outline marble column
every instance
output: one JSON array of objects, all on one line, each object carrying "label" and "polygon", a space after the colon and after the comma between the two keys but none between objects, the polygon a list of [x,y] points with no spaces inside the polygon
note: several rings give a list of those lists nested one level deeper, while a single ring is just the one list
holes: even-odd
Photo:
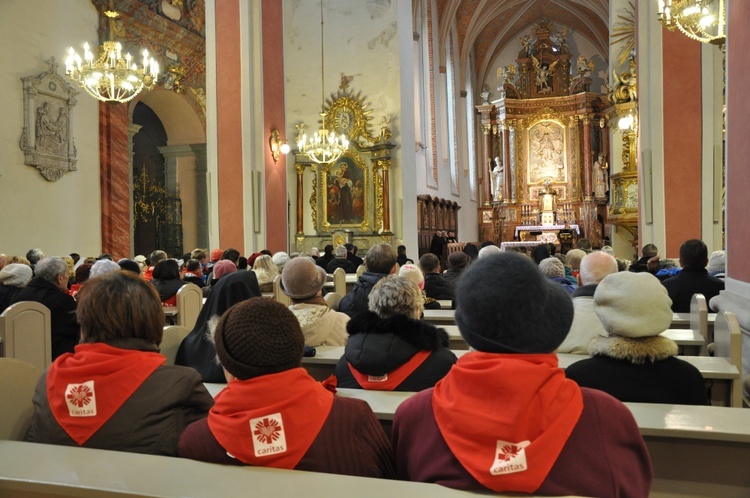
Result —
[{"label": "marble column", "polygon": [[135,252],[134,248],[135,234],[135,223],[133,217],[134,212],[133,185],[133,178],[134,174],[133,167],[134,145],[133,138],[141,130],[142,126],[131,122],[128,127],[128,168],[129,172],[128,177],[129,189],[128,187],[130,227],[130,249],[129,254],[134,256]]},{"label": "marble column", "polygon": [[130,185],[130,154],[128,144],[129,119],[127,106],[99,103],[99,129],[101,222],[102,252],[111,254],[117,259],[131,256]]},{"label": "marble column", "polygon": [[503,159],[504,177],[503,182],[504,192],[503,196],[506,203],[511,201],[511,184],[512,180],[510,162],[510,143],[508,122],[502,121],[502,128],[503,152]]},{"label": "marble column", "polygon": [[491,184],[492,179],[490,174],[492,161],[491,125],[488,123],[482,125],[483,137],[483,149],[484,155],[482,163],[483,167],[483,175],[484,179],[482,191],[484,199],[482,204],[488,205],[492,199]]},{"label": "marble column", "polygon": [[190,145],[195,157],[196,206],[196,236],[198,246],[209,248],[208,211],[209,213],[208,198],[207,167],[207,148],[205,143]]},{"label": "marble column", "polygon": [[296,218],[297,224],[296,229],[298,235],[303,234],[304,230],[303,207],[304,207],[303,198],[303,182],[304,164],[297,163],[299,164],[295,164],[295,168],[297,176],[296,202],[297,206]]},{"label": "marble column", "polygon": [[584,202],[589,202],[593,200],[592,193],[592,163],[591,140],[591,133],[590,118],[587,116],[583,118],[583,157]]}]

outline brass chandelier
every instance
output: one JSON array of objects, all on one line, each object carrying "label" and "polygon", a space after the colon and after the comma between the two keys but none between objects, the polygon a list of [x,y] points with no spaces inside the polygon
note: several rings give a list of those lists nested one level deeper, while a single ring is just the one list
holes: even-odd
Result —
[{"label": "brass chandelier", "polygon": [[722,46],[726,41],[726,0],[658,0],[658,18],[662,25],[672,31],[676,28],[690,38],[697,41]]},{"label": "brass chandelier", "polygon": [[129,102],[144,89],[149,90],[156,84],[159,71],[159,65],[154,58],[150,57],[148,51],[144,49],[142,53],[143,57],[141,68],[136,62],[134,58],[127,52],[123,58],[121,44],[113,39],[115,17],[120,16],[113,8],[113,1],[110,1],[110,9],[103,12],[109,19],[109,40],[102,43],[96,61],[87,41],[84,45],[84,54],[82,58],[71,46],[66,62],[66,73],[70,79],[86,90],[91,96],[101,101],[113,104]]},{"label": "brass chandelier", "polygon": [[322,100],[321,109],[321,127],[309,140],[306,134],[302,134],[297,141],[297,145],[299,152],[305,155],[314,162],[320,164],[324,164],[336,161],[348,148],[349,141],[344,133],[337,137],[334,131],[326,128],[325,93],[325,71],[323,17],[323,8],[321,0],[320,5],[321,27],[321,96]]}]

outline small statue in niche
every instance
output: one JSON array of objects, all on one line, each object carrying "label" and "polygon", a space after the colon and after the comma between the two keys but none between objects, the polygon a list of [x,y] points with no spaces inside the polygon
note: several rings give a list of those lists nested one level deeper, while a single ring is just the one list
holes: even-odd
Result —
[{"label": "small statue in niche", "polygon": [[604,157],[604,154],[600,152],[597,159],[594,163],[595,183],[595,190],[594,194],[595,198],[600,199],[606,198],[606,193],[608,189],[608,165]]},{"label": "small statue in niche", "polygon": [[501,161],[499,157],[495,157],[494,162],[495,166],[491,169],[490,174],[492,178],[492,186],[493,200],[498,201],[502,200],[502,196],[503,176],[504,169]]}]

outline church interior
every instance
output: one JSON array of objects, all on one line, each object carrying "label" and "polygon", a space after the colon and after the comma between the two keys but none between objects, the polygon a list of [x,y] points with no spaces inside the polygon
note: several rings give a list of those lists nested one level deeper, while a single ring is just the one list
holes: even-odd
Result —
[{"label": "church interior", "polygon": [[[652,0],[3,0],[0,4],[0,39],[6,51],[0,98],[5,113],[0,134],[0,205],[6,214],[0,226],[0,253],[21,255],[38,246],[47,254],[129,257],[161,249],[176,255],[197,248],[237,248],[244,256],[261,250],[299,252],[345,242],[356,244],[362,253],[377,243],[403,244],[414,260],[427,251],[437,231],[455,232],[458,242],[489,242],[508,248],[564,243],[559,230],[590,240],[595,248],[610,245],[618,258],[636,261],[644,244],[656,244],[661,257],[678,261],[680,245],[687,239],[703,239],[709,251],[726,250],[726,289],[720,296],[721,309],[735,312],[743,333],[743,371],[750,370],[750,264],[739,262],[750,241],[744,195],[750,192],[750,80],[741,68],[750,66],[750,35],[743,22],[750,18],[750,1],[726,0],[726,25],[723,37],[703,43],[664,23],[661,2]],[[95,57],[106,40],[117,40],[139,65],[145,48],[156,63],[153,82],[125,102],[106,102],[67,75],[70,50],[83,55],[86,41]],[[330,158],[315,153],[315,140],[349,142]]]}]

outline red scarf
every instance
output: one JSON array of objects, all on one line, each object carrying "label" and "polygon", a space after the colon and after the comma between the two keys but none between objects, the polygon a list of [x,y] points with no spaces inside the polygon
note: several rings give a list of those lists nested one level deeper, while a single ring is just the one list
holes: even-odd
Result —
[{"label": "red scarf", "polygon": [[245,380],[233,380],[215,398],[215,403],[208,416],[208,424],[212,434],[229,455],[248,465],[294,469],[314,442],[328,417],[333,403],[334,395],[317,382],[302,368],[295,368],[283,372],[265,375]]},{"label": "red scarf", "polygon": [[366,390],[391,391],[395,389],[417,369],[430,355],[432,351],[419,351],[408,361],[393,371],[381,376],[375,376],[363,374],[357,370],[351,363],[347,363],[353,376],[362,388]]},{"label": "red scarf", "polygon": [[50,367],[47,376],[47,396],[51,411],[57,422],[76,443],[82,445],[106,423],[119,409],[123,404],[157,368],[165,363],[166,359],[160,353],[117,348],[103,343],[89,343],[75,346],[75,353],[66,353],[55,360]]},{"label": "red scarf", "polygon": [[577,383],[565,378],[555,354],[494,354],[472,351],[460,358],[448,375],[435,385],[432,400],[432,406],[437,424],[444,439],[463,467],[481,484],[497,492],[516,491],[531,493],[537,490],[546,478],[578,421],[583,409],[582,395]]}]

